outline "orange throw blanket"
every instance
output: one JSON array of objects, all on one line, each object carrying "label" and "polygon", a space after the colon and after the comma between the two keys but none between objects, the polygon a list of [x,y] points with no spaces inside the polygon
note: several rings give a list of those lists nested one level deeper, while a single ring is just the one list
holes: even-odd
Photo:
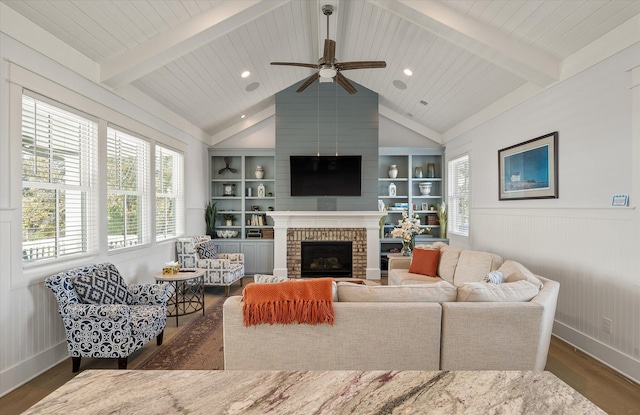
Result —
[{"label": "orange throw blanket", "polygon": [[333,325],[334,321],[332,282],[332,278],[318,278],[316,279],[287,281],[278,283],[253,283],[246,286],[244,290],[243,320],[245,326],[269,323],[289,324],[295,321],[299,324],[304,323],[314,325],[325,323]]}]

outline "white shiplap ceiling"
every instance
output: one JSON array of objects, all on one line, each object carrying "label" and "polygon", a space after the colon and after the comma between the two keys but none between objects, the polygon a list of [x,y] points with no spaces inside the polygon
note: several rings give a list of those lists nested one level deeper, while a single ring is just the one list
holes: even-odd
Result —
[{"label": "white shiplap ceiling", "polygon": [[[305,79],[313,73],[312,69],[269,65],[271,61],[317,62],[326,33],[326,20],[321,11],[322,4],[333,4],[336,10],[330,19],[330,38],[337,41],[336,56],[338,61],[385,60],[388,68],[346,71],[349,79],[380,94],[381,111],[438,134],[442,134],[529,82],[543,88],[559,80],[562,61],[640,13],[640,1],[572,0],[263,0],[0,0],[5,4],[98,64],[101,82],[108,88],[134,87],[214,137],[238,124],[243,113],[249,116],[273,107],[275,93]],[[244,69],[252,72],[248,78],[239,77]],[[403,74],[405,67],[413,71],[411,78]],[[406,85],[406,89],[397,89],[398,80]]]}]

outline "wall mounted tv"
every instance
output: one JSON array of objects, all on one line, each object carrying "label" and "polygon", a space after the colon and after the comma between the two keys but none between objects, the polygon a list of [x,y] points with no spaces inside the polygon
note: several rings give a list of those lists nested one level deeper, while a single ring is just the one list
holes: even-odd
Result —
[{"label": "wall mounted tv", "polygon": [[361,196],[361,156],[292,156],[290,158],[291,196]]}]

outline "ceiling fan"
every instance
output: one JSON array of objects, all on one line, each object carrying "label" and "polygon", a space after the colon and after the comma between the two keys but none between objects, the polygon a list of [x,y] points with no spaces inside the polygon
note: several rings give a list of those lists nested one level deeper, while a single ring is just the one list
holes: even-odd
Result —
[{"label": "ceiling fan", "polygon": [[313,64],[289,62],[271,62],[271,65],[302,66],[319,70],[309,77],[295,92],[301,92],[317,80],[321,78],[334,78],[338,84],[344,88],[350,94],[354,94],[358,92],[353,85],[340,71],[356,69],[386,68],[386,61],[369,61],[337,62],[335,55],[336,42],[328,38],[329,36],[329,17],[333,12],[334,9],[332,5],[323,5],[322,10],[323,14],[327,16],[327,37],[324,43],[324,52],[317,64]]}]

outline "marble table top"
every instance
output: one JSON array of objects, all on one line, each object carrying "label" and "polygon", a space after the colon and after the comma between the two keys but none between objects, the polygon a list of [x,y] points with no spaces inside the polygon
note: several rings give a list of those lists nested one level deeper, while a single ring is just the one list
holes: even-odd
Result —
[{"label": "marble table top", "polygon": [[256,414],[440,414],[604,414],[603,411],[549,372],[517,371],[401,371],[397,372],[381,371],[147,371],[125,370],[86,370],[26,411],[25,414],[169,414],[173,413],[245,415]]}]

